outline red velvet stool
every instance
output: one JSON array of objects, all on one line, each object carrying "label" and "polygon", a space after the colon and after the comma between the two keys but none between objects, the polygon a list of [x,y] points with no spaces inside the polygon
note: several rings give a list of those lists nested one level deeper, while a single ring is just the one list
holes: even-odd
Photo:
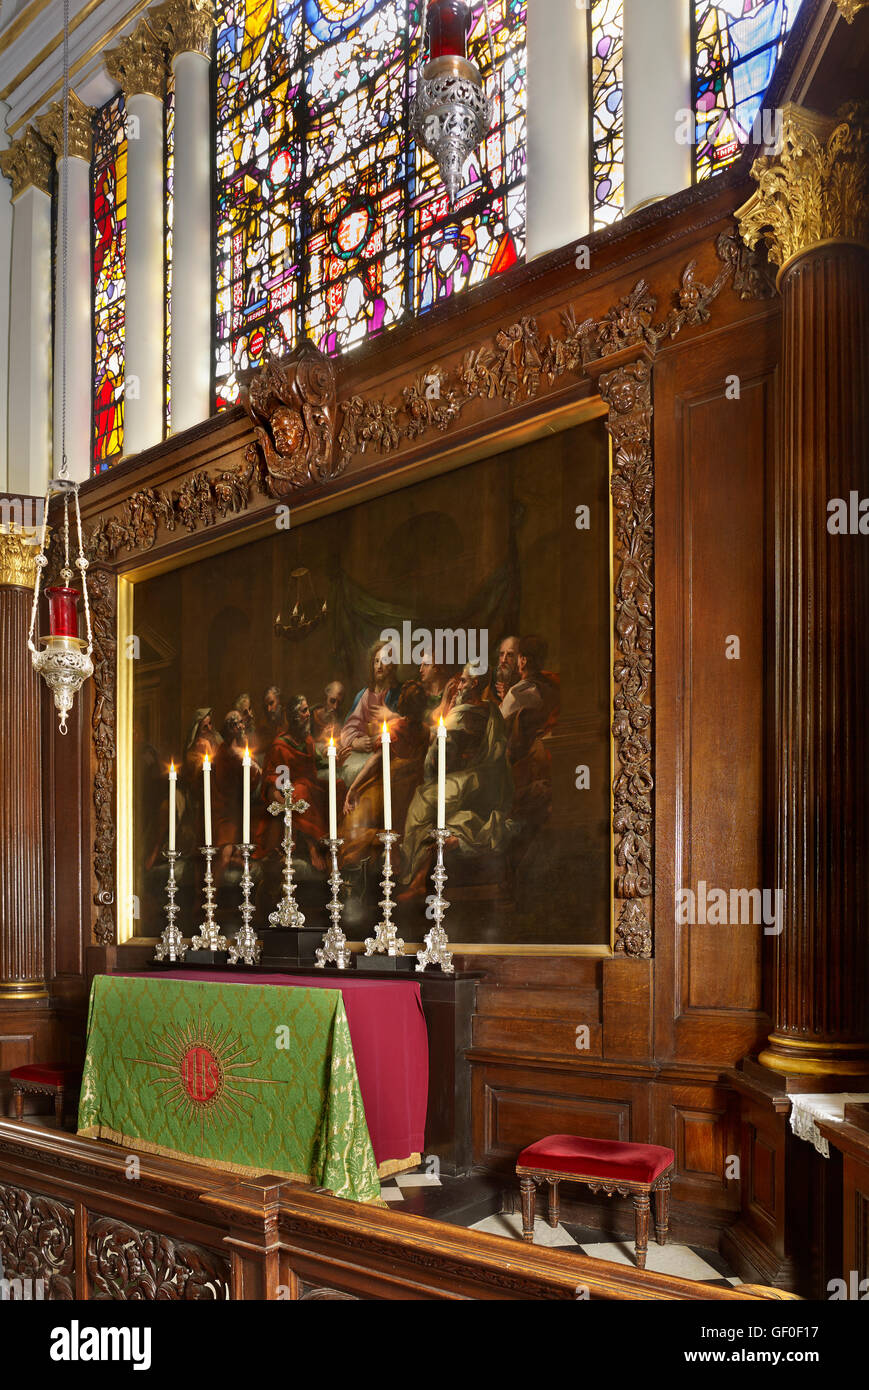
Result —
[{"label": "red velvet stool", "polygon": [[9,1076],[13,1091],[16,1119],[24,1119],[24,1093],[47,1094],[53,1096],[56,1123],[59,1128],[63,1125],[65,1097],[70,1090],[77,1090],[81,1079],[80,1069],[62,1064],[31,1064],[11,1069]]},{"label": "red velvet stool", "polygon": [[533,1242],[536,1188],[541,1181],[549,1184],[549,1225],[555,1228],[559,1219],[559,1183],[564,1180],[586,1184],[594,1192],[603,1191],[610,1196],[617,1191],[621,1196],[633,1195],[635,1211],[635,1249],[638,1269],[645,1268],[648,1240],[650,1193],[655,1195],[655,1226],[657,1243],[665,1245],[668,1231],[670,1175],[676,1157],[671,1149],[655,1145],[588,1139],[567,1135],[552,1135],[526,1147],[518,1156],[516,1172],[520,1179],[524,1241]]}]

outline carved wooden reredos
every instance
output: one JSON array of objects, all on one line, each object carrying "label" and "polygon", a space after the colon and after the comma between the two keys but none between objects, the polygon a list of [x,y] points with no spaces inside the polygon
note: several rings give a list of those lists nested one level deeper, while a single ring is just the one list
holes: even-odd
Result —
[{"label": "carved wooden reredos", "polygon": [[471,340],[467,329],[439,339],[440,361],[393,370],[385,388],[359,389],[350,363],[325,357],[307,340],[284,360],[267,362],[242,385],[243,412],[231,411],[179,440],[172,440],[84,489],[94,624],[93,809],[94,939],[103,946],[115,942],[116,575],[178,550],[185,536],[221,535],[248,529],[273,514],[276,498],[302,505],[426,461],[446,448],[488,439],[495,453],[501,430],[572,402],[601,398],[612,443],[613,571],[613,885],[616,953],[643,958],[652,955],[654,810],[654,566],[653,367],[659,350],[686,329],[704,324],[728,281],[740,299],[766,299],[775,291],[764,261],[746,252],[735,231],[719,231],[700,245],[699,254],[659,291],[641,278],[606,311],[589,314],[577,305],[575,280],[569,300],[544,304]]}]

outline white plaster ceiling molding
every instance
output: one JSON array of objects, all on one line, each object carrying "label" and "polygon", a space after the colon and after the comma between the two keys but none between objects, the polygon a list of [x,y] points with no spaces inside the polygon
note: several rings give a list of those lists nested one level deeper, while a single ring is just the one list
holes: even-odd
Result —
[{"label": "white plaster ceiling molding", "polygon": [[[8,105],[7,128],[14,137],[62,95],[63,0],[3,0],[0,15],[0,100]],[[103,51],[121,35],[133,29],[148,6],[149,0],[70,0],[70,62],[72,87],[87,105],[99,106],[118,89],[107,73],[103,61]]]}]

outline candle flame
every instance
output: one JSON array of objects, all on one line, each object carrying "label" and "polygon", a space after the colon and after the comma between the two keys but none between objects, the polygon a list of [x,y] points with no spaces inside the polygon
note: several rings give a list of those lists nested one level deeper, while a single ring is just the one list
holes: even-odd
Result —
[{"label": "candle flame", "polygon": [[439,718],[439,728],[445,728],[445,720],[442,714]]},{"label": "candle flame", "polygon": [[170,761],[170,776],[174,776],[176,771],[174,764],[174,761]]},{"label": "candle flame", "polygon": [[250,758],[250,750],[248,745],[246,743],[244,756],[248,761]]},{"label": "candle flame", "polygon": [[382,736],[385,736],[387,733],[387,725],[386,721],[383,721],[382,726]]},{"label": "candle flame", "polygon": [[334,736],[330,735],[328,741],[328,745],[329,749],[334,749],[336,746]]},{"label": "candle flame", "polygon": [[203,767],[209,770],[211,765],[209,756],[207,752],[204,756],[204,760]]}]

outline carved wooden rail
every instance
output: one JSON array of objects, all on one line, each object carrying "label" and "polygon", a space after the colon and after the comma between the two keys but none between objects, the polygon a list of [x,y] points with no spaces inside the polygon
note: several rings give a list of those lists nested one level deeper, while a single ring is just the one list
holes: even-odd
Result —
[{"label": "carved wooden rail", "polygon": [[20,1122],[0,1119],[0,1254],[6,1279],[44,1279],[46,1299],[190,1299],[609,1300],[778,1300],[792,1297],[772,1288],[712,1286],[601,1262],[567,1250],[550,1250],[393,1211],[336,1199],[328,1194],[272,1178],[238,1179],[211,1170]]}]

